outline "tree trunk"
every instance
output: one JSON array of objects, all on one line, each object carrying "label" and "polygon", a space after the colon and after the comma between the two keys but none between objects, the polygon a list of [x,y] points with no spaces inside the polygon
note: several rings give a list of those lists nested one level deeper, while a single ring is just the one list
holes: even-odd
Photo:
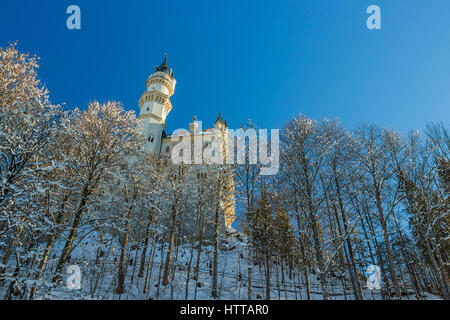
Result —
[{"label": "tree trunk", "polygon": [[[7,250],[6,251],[4,255],[2,260],[2,264],[5,265],[8,263],[10,256],[15,245],[18,241],[23,230],[23,227],[19,227],[16,232],[15,236],[11,240]],[[0,284],[2,284],[4,280],[2,279],[1,278],[5,272],[6,270],[6,268],[4,267],[0,267]]]},{"label": "tree trunk", "polygon": [[218,298],[217,285],[218,262],[219,240],[219,235],[220,237],[219,230],[219,203],[216,203],[215,222],[215,228],[214,249],[213,269],[212,282],[212,289],[211,294],[213,298]]},{"label": "tree trunk", "polygon": [[130,205],[128,211],[126,215],[126,229],[122,243],[121,253],[119,262],[118,281],[116,292],[118,295],[123,294],[124,290],[125,274],[125,267],[126,261],[125,261],[127,245],[128,243],[130,228],[131,224],[130,221],[134,208],[134,204],[137,197],[137,193],[136,186],[134,186],[134,191],[132,203]]},{"label": "tree trunk", "polygon": [[138,277],[141,278],[143,277],[145,266],[145,262],[146,254],[148,247],[149,238],[150,236],[151,226],[153,222],[154,212],[154,210],[156,209],[152,208],[151,215],[147,225],[146,236],[144,242],[144,247],[142,251],[140,263],[140,268],[138,273]]},{"label": "tree trunk", "polygon": [[248,300],[252,300],[252,270],[253,270],[252,266],[248,266]]},{"label": "tree trunk", "polygon": [[[47,243],[46,248],[41,259],[38,269],[39,270],[35,277],[36,281],[40,279],[43,273],[50,253],[57,236],[58,232],[54,231],[51,236]],[[61,210],[58,215],[56,220],[56,224],[60,224],[62,219],[63,213]],[[34,285],[30,293],[30,299],[33,299],[37,289]]]},{"label": "tree trunk", "polygon": [[[306,255],[304,247],[303,241],[299,235],[299,241],[301,254],[303,265],[303,269],[304,273],[305,281],[307,296],[307,300],[311,300],[311,292],[309,274],[309,270],[308,272],[309,267],[307,263]],[[297,214],[296,216],[297,220],[298,229],[300,232],[301,228],[301,223],[299,215]]]},{"label": "tree trunk", "polygon": [[391,274],[391,279],[392,279],[396,294],[399,299],[401,299],[401,292],[400,288],[396,274],[394,263],[391,250],[390,245],[388,234],[387,226],[383,216],[382,215],[380,216],[381,220],[381,225],[382,227],[385,246],[388,259],[389,270]]},{"label": "tree trunk", "polygon": [[333,168],[334,179],[336,187],[336,191],[337,195],[339,208],[344,228],[344,237],[346,238],[348,255],[349,255],[350,264],[349,266],[351,271],[350,273],[352,278],[352,282],[356,295],[356,299],[360,300],[364,300],[363,290],[360,283],[358,279],[358,275],[354,256],[353,249],[349,235],[347,219],[345,211],[341,194],[340,185],[335,168]]},{"label": "tree trunk", "polygon": [[270,273],[270,263],[269,254],[267,251],[265,254],[265,274],[266,290],[265,299],[267,300],[271,300],[271,292]]},{"label": "tree trunk", "polygon": [[172,218],[170,234],[169,239],[169,245],[165,263],[164,271],[163,280],[162,284],[165,286],[169,283],[169,278],[170,268],[172,260],[172,254],[175,238],[176,221],[177,211],[177,202],[175,199],[175,202],[172,207]]},{"label": "tree trunk", "polygon": [[52,280],[52,282],[56,282],[59,279],[63,264],[66,262],[71,251],[73,242],[75,238],[79,225],[83,216],[83,211],[89,195],[90,194],[89,189],[89,184],[86,184],[83,189],[80,202],[77,208],[70,233],[60,257],[55,271],[55,275]]}]

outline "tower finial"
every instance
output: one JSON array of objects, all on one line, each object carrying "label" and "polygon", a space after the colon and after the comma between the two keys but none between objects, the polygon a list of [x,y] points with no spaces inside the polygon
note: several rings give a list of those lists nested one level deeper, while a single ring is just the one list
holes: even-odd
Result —
[{"label": "tower finial", "polygon": [[216,119],[216,124],[218,122],[222,122],[223,123],[222,117],[221,116],[221,112],[219,112],[219,115],[217,121]]},{"label": "tower finial", "polygon": [[167,64],[167,56],[168,56],[167,52],[165,52],[165,56],[163,61],[160,66],[155,69],[155,71],[160,71],[164,72],[169,73],[169,70]]}]

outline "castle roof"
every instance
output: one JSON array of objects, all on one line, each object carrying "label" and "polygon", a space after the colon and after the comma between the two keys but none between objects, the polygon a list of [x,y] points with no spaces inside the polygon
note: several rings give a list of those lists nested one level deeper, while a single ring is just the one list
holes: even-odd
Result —
[{"label": "castle roof", "polygon": [[220,123],[224,124],[226,128],[227,127],[228,127],[227,121],[225,121],[227,120],[223,121],[220,111],[219,114],[219,115],[215,123],[215,124]]},{"label": "castle roof", "polygon": [[169,71],[169,68],[167,64],[167,55],[166,55],[163,61],[160,66],[155,68],[155,72],[164,72],[168,74],[169,76],[173,77],[173,72],[171,68]]},{"label": "castle roof", "polygon": [[220,122],[223,123],[225,122],[222,120],[221,114],[219,111],[219,115],[217,121],[216,119],[216,123]]}]

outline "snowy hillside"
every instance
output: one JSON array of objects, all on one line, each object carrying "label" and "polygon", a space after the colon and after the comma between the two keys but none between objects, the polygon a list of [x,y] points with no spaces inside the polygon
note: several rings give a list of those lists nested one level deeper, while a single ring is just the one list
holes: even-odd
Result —
[{"label": "snowy hillside", "polygon": [[[140,263],[140,255],[135,248],[127,254],[127,265],[125,285],[125,292],[121,295],[115,294],[115,288],[117,284],[118,260],[120,252],[120,245],[113,241],[111,237],[105,237],[102,244],[103,256],[96,261],[97,250],[100,246],[100,236],[96,233],[90,233],[72,253],[69,265],[77,265],[81,271],[81,290],[69,290],[67,283],[73,273],[66,273],[61,281],[56,284],[52,283],[50,276],[42,281],[40,293],[35,299],[47,299],[70,300],[74,299],[101,300],[117,299],[124,300],[188,299],[207,300],[211,299],[211,269],[213,250],[212,246],[203,246],[198,280],[193,279],[193,261],[197,258],[195,249],[192,257],[189,283],[186,288],[189,261],[191,257],[190,246],[186,244],[179,246],[177,255],[175,259],[170,283],[166,286],[160,285],[163,263],[161,258],[167,248],[155,243],[151,262],[152,268],[147,270],[143,277],[138,277],[138,271]],[[248,264],[246,239],[239,234],[235,232],[221,249],[219,256],[219,299],[226,300],[248,300]],[[291,279],[285,274],[286,281],[282,283],[280,272],[275,265],[271,277],[271,299],[302,300],[306,299],[306,290],[305,281],[301,272],[293,271]],[[330,277],[329,280],[331,300],[337,300],[354,299],[349,281]],[[253,265],[252,300],[265,299],[265,282],[264,268],[260,265]],[[320,300],[323,298],[319,282],[315,274],[310,274],[311,298]],[[372,291],[365,289],[365,299],[376,300],[382,299],[377,289]],[[412,289],[411,294],[402,299],[417,300]],[[427,294],[426,299],[440,299],[435,295]],[[55,260],[50,260],[48,267],[54,268]],[[54,250],[58,250],[62,243],[57,243]],[[148,291],[144,293],[146,278]]]}]

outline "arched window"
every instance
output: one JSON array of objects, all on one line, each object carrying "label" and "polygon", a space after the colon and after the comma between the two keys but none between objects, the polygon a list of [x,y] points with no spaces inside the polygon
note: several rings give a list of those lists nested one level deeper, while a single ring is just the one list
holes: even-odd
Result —
[{"label": "arched window", "polygon": [[148,140],[151,144],[152,143],[154,142],[154,138],[151,134],[148,138]]},{"label": "arched window", "polygon": [[206,179],[206,173],[199,173],[198,172],[197,177],[200,181],[201,178],[202,180]]},{"label": "arched window", "polygon": [[170,148],[168,145],[166,148],[166,153],[169,153],[170,152]]}]

